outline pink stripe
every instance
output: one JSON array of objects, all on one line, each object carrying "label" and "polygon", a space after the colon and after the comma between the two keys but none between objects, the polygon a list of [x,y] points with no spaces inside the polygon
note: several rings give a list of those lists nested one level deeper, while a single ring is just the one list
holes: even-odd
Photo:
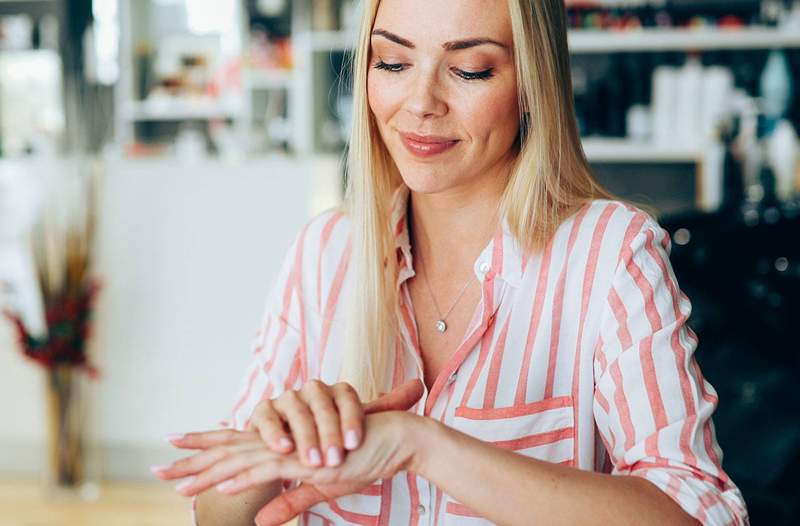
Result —
[{"label": "pink stripe", "polygon": [[335,513],[347,521],[364,526],[375,526],[377,522],[377,516],[369,515],[348,511],[343,509],[337,505],[335,500],[331,500],[326,502]]},{"label": "pink stripe", "polygon": [[635,442],[635,432],[631,417],[630,411],[623,386],[623,380],[618,361],[614,361],[610,367],[610,372],[615,384],[614,399],[616,409],[619,414],[625,437],[624,448],[627,450],[632,448]]},{"label": "pink stripe", "polygon": [[609,292],[608,300],[618,324],[617,334],[622,350],[628,349],[633,345],[632,338],[627,325],[627,312],[624,305],[615,288],[612,286]]},{"label": "pink stripe", "polygon": [[535,414],[549,410],[562,408],[571,406],[573,402],[571,396],[560,396],[562,397],[549,398],[539,401],[509,407],[493,408],[471,408],[463,405],[455,409],[455,416],[466,418],[473,420],[490,420],[503,419]]},{"label": "pink stripe", "polygon": [[373,487],[378,486],[378,490],[380,491],[381,501],[380,511],[378,521],[378,526],[387,526],[390,524],[392,497],[392,478],[383,479],[382,484],[371,486]]},{"label": "pink stripe", "polygon": [[[575,415],[579,415],[580,391],[580,379],[581,353],[586,316],[594,286],[595,275],[600,251],[607,227],[612,214],[616,209],[616,205],[608,204],[603,210],[595,227],[587,260],[583,283],[581,303],[581,310],[578,325],[578,332],[573,370],[572,385],[572,393]],[[579,445],[580,433],[577,428],[581,420],[577,417],[575,422],[576,430],[573,447],[573,458],[576,463],[580,463]]]},{"label": "pink stripe", "polygon": [[[481,341],[482,341],[480,353],[476,364],[471,375],[461,399],[461,405],[465,406],[469,403],[470,398],[478,379],[482,372],[489,353],[491,340],[492,341],[495,326],[493,323],[487,331],[483,332]],[[481,331],[480,330],[474,334],[480,335]]]},{"label": "pink stripe", "polygon": [[300,350],[302,369],[302,377],[305,381],[309,379],[308,370],[306,339],[305,311],[303,300],[304,296],[302,287],[303,281],[302,277],[303,273],[303,259],[305,239],[310,223],[307,223],[300,235],[296,249],[296,256],[294,266],[295,290],[298,302],[300,342]]},{"label": "pink stripe", "polygon": [[327,296],[327,301],[323,318],[319,347],[319,355],[320,372],[322,366],[332,323],[338,303],[339,297],[348,267],[352,251],[352,237],[349,237],[343,253],[340,259],[330,291]]},{"label": "pink stripe", "polygon": [[453,501],[449,501],[446,506],[446,512],[450,514],[469,517],[482,518],[481,516],[476,513],[470,508],[466,506],[459,503]]},{"label": "pink stripe", "polygon": [[442,499],[442,491],[436,486],[434,486],[435,494],[435,507],[434,522],[434,526],[438,526],[440,514]]},{"label": "pink stripe", "polygon": [[564,296],[567,270],[569,267],[569,262],[580,227],[588,209],[584,207],[576,217],[572,225],[568,240],[565,259],[557,284],[553,302],[550,346],[544,397],[548,398],[553,396],[555,376],[555,371],[557,363],[561,323],[563,314]]},{"label": "pink stripe", "polygon": [[286,379],[284,386],[284,390],[292,389],[296,382],[301,370],[301,363],[299,359],[298,352],[295,356],[292,367]]},{"label": "pink stripe", "polygon": [[408,482],[410,499],[411,498],[409,526],[418,526],[419,522],[419,511],[418,513],[419,499],[418,490],[416,480],[416,475],[410,472],[406,472],[406,477]]},{"label": "pink stripe", "polygon": [[322,230],[320,238],[320,243],[317,256],[317,310],[321,310],[321,299],[322,263],[322,258],[335,226],[342,219],[343,214],[339,212],[335,212],[327,221]]},{"label": "pink stripe", "polygon": [[609,403],[605,397],[600,390],[595,390],[595,399],[606,414],[610,414],[610,407]]},{"label": "pink stripe", "polygon": [[661,318],[654,300],[654,291],[652,286],[646,278],[637,263],[631,258],[627,263],[626,267],[628,272],[635,282],[642,295],[642,298],[645,304],[645,312],[653,332],[659,331],[662,327]]},{"label": "pink stripe", "polygon": [[506,340],[509,328],[511,316],[509,314],[499,336],[496,344],[494,353],[488,375],[483,407],[486,408],[494,407],[502,362],[505,348]]},{"label": "pink stripe", "polygon": [[495,441],[490,442],[496,446],[510,449],[514,451],[542,445],[552,444],[556,442],[574,437],[574,426],[562,429],[545,432],[515,439]]},{"label": "pink stripe", "polygon": [[656,428],[656,433],[650,434],[645,441],[645,449],[646,455],[654,457],[660,457],[658,446],[659,431],[663,429],[668,425],[666,412],[657,379],[657,373],[653,357],[652,342],[652,336],[648,336],[641,343],[639,349],[639,354],[643,377],[648,397]]},{"label": "pink stripe", "polygon": [[531,323],[527,335],[524,358],[522,363],[520,379],[515,394],[515,405],[521,405],[525,404],[527,395],[527,384],[530,372],[530,364],[532,357],[534,340],[538,329],[542,312],[551,261],[552,246],[555,236],[548,243],[545,249],[540,268],[534,299],[534,304]]}]

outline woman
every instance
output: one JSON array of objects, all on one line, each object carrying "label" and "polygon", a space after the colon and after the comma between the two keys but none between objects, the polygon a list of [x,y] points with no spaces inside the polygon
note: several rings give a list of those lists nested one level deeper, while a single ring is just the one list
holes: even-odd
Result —
[{"label": "woman", "polygon": [[613,198],[594,182],[581,149],[572,103],[563,1],[515,0],[374,0],[366,2],[355,60],[355,123],[350,144],[347,207],[315,217],[297,236],[275,286],[230,429],[171,437],[177,447],[200,451],[156,472],[163,479],[187,478],[177,488],[195,500],[195,517],[199,525],[279,524],[299,514],[301,524],[748,524],[747,512],[739,490],[723,470],[711,418],[718,399],[693,358],[698,339],[686,324],[691,302],[678,288],[669,263],[670,237],[647,212]]}]

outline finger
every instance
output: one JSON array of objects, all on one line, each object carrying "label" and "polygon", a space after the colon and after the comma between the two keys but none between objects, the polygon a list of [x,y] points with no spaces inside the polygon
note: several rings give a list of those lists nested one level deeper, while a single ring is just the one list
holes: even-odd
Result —
[{"label": "finger", "polygon": [[312,411],[300,397],[297,391],[286,391],[272,404],[275,409],[288,424],[301,459],[308,466],[320,466],[322,462],[319,446],[317,429]]},{"label": "finger", "polygon": [[170,439],[170,442],[177,447],[183,449],[206,449],[212,447],[229,444],[241,443],[251,441],[254,437],[259,438],[258,433],[253,431],[242,431],[231,429],[225,429],[211,431],[186,433],[183,437]]},{"label": "finger", "polygon": [[332,397],[332,390],[329,386],[318,381],[310,381],[300,391],[301,398],[307,403],[313,414],[318,433],[318,438],[321,450],[325,454],[325,466],[336,466],[342,463],[343,448],[339,413]]},{"label": "finger", "polygon": [[[233,495],[254,486],[280,479],[287,480],[306,479],[311,477],[321,469],[307,466],[300,462],[296,454],[274,456],[273,452],[271,459],[264,462],[257,463],[251,467],[242,471],[232,478],[217,486],[218,491],[228,495]],[[327,471],[335,468],[320,468]]]},{"label": "finger", "polygon": [[331,387],[339,415],[341,430],[341,435],[345,437],[344,445],[348,450],[352,450],[359,446],[360,440],[363,435],[363,431],[364,409],[356,391],[349,383],[341,382]]},{"label": "finger", "polygon": [[291,520],[304,511],[317,504],[323,502],[328,499],[315,486],[307,484],[302,484],[298,487],[281,494],[273,499],[258,512],[255,518],[255,523],[259,526],[279,526]]},{"label": "finger", "polygon": [[364,412],[367,414],[391,410],[407,410],[414,406],[424,393],[424,387],[420,379],[414,379],[399,386],[395,389],[382,397],[370,402],[364,404]]},{"label": "finger", "polygon": [[269,464],[274,463],[276,453],[268,450],[262,442],[258,447],[233,453],[197,473],[197,475],[178,485],[176,489],[185,496],[193,496],[204,491],[213,486],[218,485],[234,477],[258,464]]},{"label": "finger", "polygon": [[257,404],[250,418],[249,427],[258,432],[262,439],[272,450],[282,453],[287,453],[293,451],[293,443],[289,435],[284,428],[284,421],[274,407],[272,400],[263,400]]},{"label": "finger", "polygon": [[220,446],[208,449],[187,457],[178,460],[166,466],[154,466],[151,470],[159,479],[168,480],[192,476],[206,469],[235,452],[263,446],[259,438],[258,442],[253,442],[249,444],[240,444],[232,446]]}]

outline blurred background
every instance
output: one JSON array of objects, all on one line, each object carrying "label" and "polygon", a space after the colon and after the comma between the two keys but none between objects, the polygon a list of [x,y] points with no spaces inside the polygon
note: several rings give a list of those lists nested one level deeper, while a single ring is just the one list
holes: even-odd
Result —
[{"label": "blurred background", "polygon": [[[147,467],[184,456],[162,439],[168,433],[214,428],[227,419],[236,400],[266,296],[289,241],[309,217],[341,201],[343,157],[353,101],[343,66],[351,50],[360,3],[350,0],[0,0],[0,306],[6,313],[0,324],[0,525],[189,524],[190,504],[166,483],[155,481]],[[673,238],[672,260],[680,285],[694,303],[690,324],[701,340],[695,357],[721,398],[715,422],[726,470],[743,490],[754,524],[795,525],[800,517],[796,472],[800,467],[800,396],[794,386],[800,364],[800,141],[800,0],[605,0],[568,2],[575,103],[585,151],[600,180],[620,196],[651,207]]]}]

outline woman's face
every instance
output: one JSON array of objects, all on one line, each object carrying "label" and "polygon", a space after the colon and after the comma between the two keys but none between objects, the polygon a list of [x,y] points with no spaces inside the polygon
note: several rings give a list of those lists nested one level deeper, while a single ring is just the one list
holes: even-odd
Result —
[{"label": "woman's face", "polygon": [[372,32],[368,79],[368,100],[384,142],[407,185],[416,192],[429,193],[485,182],[484,178],[497,178],[507,174],[507,166],[519,128],[519,119],[511,24],[506,0],[381,0]]}]

